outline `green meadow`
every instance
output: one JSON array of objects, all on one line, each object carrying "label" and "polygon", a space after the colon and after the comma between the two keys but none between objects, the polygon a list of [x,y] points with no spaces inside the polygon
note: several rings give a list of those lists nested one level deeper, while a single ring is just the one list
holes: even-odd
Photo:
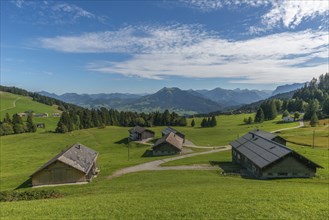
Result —
[{"label": "green meadow", "polygon": [[[40,103],[34,101],[29,97],[17,95],[5,92],[0,91],[0,110],[1,108],[0,115],[0,120],[4,119],[6,112],[11,116],[16,113],[21,113],[27,111],[32,111],[35,113],[48,113],[50,117],[45,118],[39,117],[34,117],[33,120],[36,123],[45,123],[46,127],[45,129],[38,129],[38,132],[51,131],[55,130],[59,118],[55,117],[51,117],[53,113],[60,113],[56,106],[50,106]],[[26,120],[26,117],[23,117],[23,120]]]},{"label": "green meadow", "polygon": [[[54,187],[45,187],[41,189],[54,189],[62,194],[62,198],[11,202],[1,202],[0,219],[6,219],[327,219],[328,215],[329,191],[329,154],[328,147],[320,145],[314,149],[308,146],[289,143],[289,146],[325,168],[319,169],[315,178],[305,179],[258,180],[242,178],[238,175],[223,175],[220,165],[217,170],[189,171],[152,171],[132,173],[110,180],[107,177],[117,170],[125,167],[165,158],[163,157],[143,157],[145,152],[150,146],[126,142],[129,128],[111,126],[103,129],[96,128],[76,131],[64,134],[59,134],[47,132],[48,128],[39,130],[35,133],[4,136],[0,137],[1,145],[1,156],[0,191],[7,191],[14,190],[28,179],[29,175],[62,150],[73,143],[79,142],[99,152],[98,164],[101,172],[91,183],[80,185],[70,185]],[[241,122],[250,114],[217,116],[218,126],[213,128],[200,128],[201,118],[195,118],[196,126],[193,128],[189,126],[176,128],[186,134],[186,138],[201,146],[219,146],[226,145],[237,137],[242,135],[248,131],[257,128],[270,131],[288,127],[296,127],[298,123],[281,124],[279,117],[275,120],[253,125],[246,125]],[[231,160],[231,151],[224,151],[217,153],[197,156],[169,162],[162,165],[167,166],[200,164],[229,164]],[[303,133],[303,128],[310,131],[314,128],[307,127],[283,131],[279,134],[291,141],[297,134],[305,138],[305,144],[312,140],[312,133],[307,132]],[[152,127],[158,138],[164,127]],[[56,125],[58,118],[48,122],[49,128]],[[5,109],[10,103],[1,104],[1,109]],[[31,188],[21,188],[16,191],[29,191]],[[319,129],[319,135],[322,128],[326,131],[326,125],[322,125]],[[196,153],[207,149],[195,149]],[[128,160],[128,145],[130,150],[130,155]]]},{"label": "green meadow", "polygon": [[324,120],[320,120],[319,125],[316,127],[310,127],[309,122],[305,122],[305,127],[299,129],[295,129],[283,131],[279,134],[283,137],[286,138],[289,142],[301,145],[313,146],[313,131],[314,133],[314,147],[317,148],[329,148],[329,119],[322,119]]}]

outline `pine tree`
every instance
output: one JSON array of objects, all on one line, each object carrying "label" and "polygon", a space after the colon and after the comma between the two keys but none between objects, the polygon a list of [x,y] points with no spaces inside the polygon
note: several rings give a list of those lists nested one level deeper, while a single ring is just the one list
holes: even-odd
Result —
[{"label": "pine tree", "polygon": [[213,127],[217,126],[217,121],[215,116],[212,116],[211,121],[211,125],[210,123],[211,127]]},{"label": "pine tree", "polygon": [[191,127],[194,127],[195,125],[195,120],[193,119],[191,123]]},{"label": "pine tree", "polygon": [[316,127],[318,125],[319,121],[317,114],[314,112],[312,116],[310,121],[310,125],[313,127]]},{"label": "pine tree", "polygon": [[271,104],[271,114],[269,115],[271,115],[270,119],[272,120],[276,118],[278,114],[277,110],[277,106],[275,100],[273,100]]},{"label": "pine tree", "polygon": [[12,122],[12,120],[11,120],[8,112],[7,112],[3,121],[3,123],[7,123],[11,124]]},{"label": "pine tree", "polygon": [[264,113],[262,109],[263,108],[259,108],[257,111],[254,121],[254,122],[258,123],[262,123],[264,120]]},{"label": "pine tree", "polygon": [[24,133],[26,129],[23,123],[22,119],[18,114],[14,114],[13,117],[12,121],[13,125],[13,129],[15,134]]},{"label": "pine tree", "polygon": [[170,119],[171,119],[170,115],[169,110],[165,110],[163,114],[162,115],[162,125],[164,125],[169,126],[171,122]]},{"label": "pine tree", "polygon": [[289,110],[285,110],[282,115],[282,118],[287,117],[291,114],[287,111]]},{"label": "pine tree", "polygon": [[37,128],[35,124],[33,123],[32,114],[31,112],[29,115],[28,113],[26,128],[27,126],[27,132],[36,132]]},{"label": "pine tree", "polygon": [[204,117],[201,123],[201,127],[206,127],[207,125],[207,119],[205,118]]},{"label": "pine tree", "polygon": [[253,120],[252,117],[249,117],[248,120],[248,124],[252,124]]}]

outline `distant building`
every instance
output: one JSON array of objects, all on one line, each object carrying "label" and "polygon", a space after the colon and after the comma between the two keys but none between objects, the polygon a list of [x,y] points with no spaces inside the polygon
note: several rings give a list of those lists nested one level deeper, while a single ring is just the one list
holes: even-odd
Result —
[{"label": "distant building", "polygon": [[45,128],[45,126],[46,128],[45,123],[38,123],[36,124],[37,128]]},{"label": "distant building", "polygon": [[68,148],[57,155],[46,163],[35,172],[31,176],[33,186],[43,185],[58,184],[71,183],[84,182],[88,182],[92,180],[93,176],[98,173],[97,164],[96,162],[98,154],[97,152],[81,144],[77,143]]},{"label": "distant building", "polygon": [[169,133],[158,140],[157,141],[154,145],[152,149],[153,153],[154,156],[165,155],[167,155],[180,154],[183,148],[183,139],[179,136],[172,132]]},{"label": "distant building", "polygon": [[185,141],[185,134],[182,133],[178,131],[171,127],[168,127],[162,131],[162,136],[165,136],[172,132],[173,133],[182,138],[183,140],[183,144]]},{"label": "distant building", "polygon": [[155,132],[145,128],[138,126],[136,126],[127,131],[129,132],[129,139],[134,141],[138,141],[150,138],[153,138],[155,134]]},{"label": "distant building", "polygon": [[25,117],[26,115],[26,113],[17,113],[17,115],[21,117]]},{"label": "distant building", "polygon": [[231,143],[232,149],[232,161],[240,165],[247,170],[249,174],[253,177],[261,179],[280,178],[303,177],[311,177],[315,176],[316,170],[318,168],[322,168],[321,166],[315,163],[289,148],[271,139],[272,134],[262,131],[256,130],[247,133],[247,134]]},{"label": "distant building", "polygon": [[285,122],[293,122],[294,120],[294,118],[290,116],[285,116],[287,117],[284,117],[281,119]]},{"label": "distant building", "polygon": [[33,114],[34,117],[48,117],[48,113],[36,113],[38,114]]},{"label": "distant building", "polygon": [[55,117],[60,117],[60,113],[53,113],[52,116]]}]

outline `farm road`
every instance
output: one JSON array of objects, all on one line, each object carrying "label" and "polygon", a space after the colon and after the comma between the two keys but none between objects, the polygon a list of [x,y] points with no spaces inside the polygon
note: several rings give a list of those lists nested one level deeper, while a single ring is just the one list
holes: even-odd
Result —
[{"label": "farm road", "polygon": [[7,108],[8,109],[3,109],[0,111],[4,111],[15,108],[16,106],[16,102],[20,99],[22,98],[19,97],[13,101],[13,107]]},{"label": "farm road", "polygon": [[279,129],[271,132],[271,133],[275,133],[286,130],[294,129],[304,127],[304,121],[299,121],[299,126],[292,127],[288,128]]},{"label": "farm road", "polygon": [[219,152],[224,151],[231,149],[231,146],[224,146],[219,149],[216,149],[208,151],[195,153],[188,154],[175,157],[168,158],[154,161],[141,164],[134,166],[129,167],[118,170],[108,177],[108,179],[111,179],[116,178],[128,173],[140,172],[140,171],[171,170],[213,170],[218,168],[216,168],[211,166],[201,165],[183,166],[179,166],[161,167],[160,165],[167,162],[181,159],[195,156]]}]

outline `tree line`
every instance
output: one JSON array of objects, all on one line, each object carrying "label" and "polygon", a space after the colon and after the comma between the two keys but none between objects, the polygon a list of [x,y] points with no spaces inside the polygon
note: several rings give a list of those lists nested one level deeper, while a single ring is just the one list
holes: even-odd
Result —
[{"label": "tree line", "polygon": [[[300,112],[304,112],[303,120],[310,120],[311,125],[315,127],[319,120],[320,119],[329,117],[329,74],[327,73],[321,75],[318,80],[314,78],[308,83],[305,84],[303,88],[300,89],[295,92],[292,99],[285,100],[275,99],[269,99],[262,102],[256,113],[254,120],[255,123],[262,123],[263,121],[275,119],[279,113],[283,113],[283,116],[288,116],[292,113],[295,120],[300,117]],[[254,121],[251,117],[243,120],[246,124],[250,124]]]},{"label": "tree line", "polygon": [[202,119],[201,126],[202,128],[207,127],[213,127],[217,126],[217,121],[215,116],[211,116],[213,117],[204,118]]},{"label": "tree line", "polygon": [[148,127],[155,126],[186,126],[187,122],[185,117],[181,116],[174,112],[170,112],[166,109],[162,114],[161,112],[145,113],[119,111],[112,109],[109,110],[103,107],[99,109],[86,109],[74,111],[64,111],[61,116],[55,131],[58,133],[64,133],[69,132],[75,130],[93,128],[95,127],[102,128],[106,126],[115,126],[132,127],[137,125],[142,126]]},{"label": "tree line", "polygon": [[15,87],[0,86],[0,91],[8,92],[19,95],[32,97],[33,100],[50,106],[57,105],[59,110],[63,111],[55,131],[59,133],[63,133],[74,130],[91,128],[96,127],[102,127],[110,125],[128,127],[137,125],[149,127],[152,126],[186,126],[187,124],[186,118],[181,116],[174,112],[170,113],[167,109],[162,114],[161,112],[145,113],[140,113],[127,111],[119,111],[112,109],[108,109],[103,107],[99,109],[88,109],[72,104],[66,103],[57,99],[41,95],[40,94]]},{"label": "tree line", "polygon": [[13,134],[17,134],[29,132],[36,132],[37,128],[36,124],[33,122],[33,118],[32,113],[28,114],[26,122],[24,123],[22,118],[17,114],[14,114],[11,118],[7,112],[5,116],[6,117],[2,120],[4,121],[0,121],[0,136]]}]

